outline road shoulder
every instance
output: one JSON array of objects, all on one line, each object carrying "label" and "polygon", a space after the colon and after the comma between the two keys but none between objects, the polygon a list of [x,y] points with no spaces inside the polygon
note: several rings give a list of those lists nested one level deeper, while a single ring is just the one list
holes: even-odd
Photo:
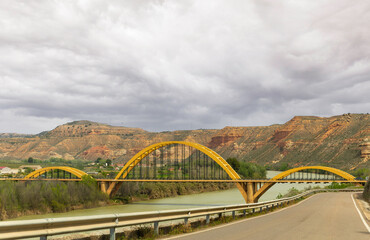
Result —
[{"label": "road shoulder", "polygon": [[367,227],[367,228],[370,233],[370,207],[369,203],[368,203],[362,199],[362,193],[355,193],[351,195],[354,201],[355,206],[357,209],[364,223],[365,227]]}]

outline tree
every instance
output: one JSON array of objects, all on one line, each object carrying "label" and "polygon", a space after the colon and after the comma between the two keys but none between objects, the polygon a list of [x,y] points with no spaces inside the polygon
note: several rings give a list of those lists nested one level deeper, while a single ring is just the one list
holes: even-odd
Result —
[{"label": "tree", "polygon": [[106,161],[106,166],[111,166],[112,162],[112,160],[108,159]]},{"label": "tree", "polygon": [[364,188],[363,195],[364,200],[368,202],[369,204],[370,202],[370,176]]},{"label": "tree", "polygon": [[290,169],[289,164],[285,162],[286,163],[282,163],[279,168],[279,171],[285,171],[289,169]]},{"label": "tree", "polygon": [[368,176],[370,176],[370,169],[366,168],[362,168],[355,170],[353,173],[353,174],[357,179],[361,179],[363,180],[367,179]]},{"label": "tree", "polygon": [[99,164],[100,160],[102,160],[100,157],[96,159],[95,163]]},{"label": "tree", "polygon": [[97,188],[98,184],[97,186],[97,181],[92,177],[89,175],[83,175],[81,178],[81,182],[86,185],[90,187],[91,188]]},{"label": "tree", "polygon": [[24,170],[24,172],[26,175],[34,171],[32,168],[26,167]]},{"label": "tree", "polygon": [[238,174],[242,177],[246,179],[257,179],[266,178],[266,171],[265,167],[252,163],[241,162],[240,164],[240,168],[238,172]]},{"label": "tree", "polygon": [[235,158],[229,158],[226,160],[229,165],[237,172],[239,171],[240,165],[239,161]]},{"label": "tree", "polygon": [[29,163],[34,163],[34,159],[31,157],[29,157],[27,161]]}]

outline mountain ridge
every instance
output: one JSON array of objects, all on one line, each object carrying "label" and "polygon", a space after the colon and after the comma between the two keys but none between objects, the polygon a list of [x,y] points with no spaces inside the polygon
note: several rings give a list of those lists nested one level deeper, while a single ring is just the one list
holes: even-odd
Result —
[{"label": "mountain ridge", "polygon": [[255,162],[260,164],[273,166],[287,163],[292,166],[316,165],[322,165],[348,169],[370,167],[369,154],[370,147],[368,143],[370,138],[370,119],[369,114],[344,114],[337,116],[327,117],[305,116],[296,116],[283,124],[275,124],[268,126],[239,127],[227,126],[221,129],[175,130],[177,131],[151,132],[138,128],[116,126],[84,120],[71,122],[58,126],[52,130],[33,135],[13,135],[0,134],[0,159],[10,160],[15,159],[26,159],[31,157],[43,160],[55,157],[70,160],[79,159],[94,160],[98,158],[111,159],[117,163],[123,163],[127,161],[135,154],[146,146],[163,141],[188,141],[200,143],[214,150],[225,158],[234,157],[244,161]]}]

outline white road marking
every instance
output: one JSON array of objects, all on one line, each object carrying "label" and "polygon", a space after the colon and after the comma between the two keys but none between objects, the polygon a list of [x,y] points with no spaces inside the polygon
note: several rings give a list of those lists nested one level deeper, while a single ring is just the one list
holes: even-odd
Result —
[{"label": "white road marking", "polygon": [[361,212],[357,206],[355,201],[353,197],[354,194],[351,195],[351,196],[355,207],[362,221],[365,226],[365,227],[368,231],[370,234],[370,228],[367,223],[363,217]]}]

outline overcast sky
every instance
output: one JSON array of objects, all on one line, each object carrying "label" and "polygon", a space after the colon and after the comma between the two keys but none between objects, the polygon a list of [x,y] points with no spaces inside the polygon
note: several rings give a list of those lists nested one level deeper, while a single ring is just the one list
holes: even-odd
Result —
[{"label": "overcast sky", "polygon": [[51,129],[66,122],[83,119],[122,126],[138,127],[151,131],[159,131],[179,129],[220,128],[227,126],[251,126],[284,123],[296,115],[332,116],[347,113],[370,113],[370,1],[366,0],[270,0],[223,0],[200,0],[163,1],[137,0],[118,1],[92,0],[81,1],[1,0],[0,5],[0,132],[35,133]]}]

